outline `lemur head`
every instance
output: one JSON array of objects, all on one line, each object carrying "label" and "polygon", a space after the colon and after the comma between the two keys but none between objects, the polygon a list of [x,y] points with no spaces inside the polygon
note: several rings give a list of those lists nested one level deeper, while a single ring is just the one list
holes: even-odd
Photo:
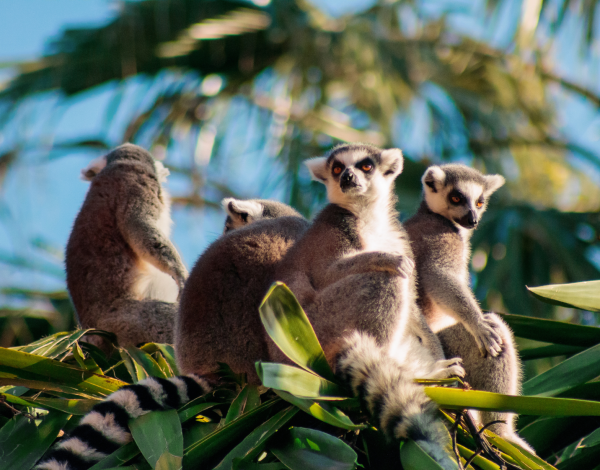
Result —
[{"label": "lemur head", "polygon": [[402,152],[398,149],[391,149],[383,150],[368,144],[353,143],[335,146],[326,156],[310,159],[305,162],[313,179],[322,183],[327,187],[328,198],[331,203],[337,204],[343,207],[363,202],[367,203],[384,198],[389,198],[395,178],[400,174],[403,168],[403,159]]},{"label": "lemur head", "polygon": [[262,219],[272,219],[285,216],[302,217],[299,213],[289,206],[285,204],[275,201],[258,199],[242,200],[231,198],[226,198],[222,200],[222,205],[228,215],[225,223],[224,232],[234,230]]},{"label": "lemur head", "polygon": [[114,162],[138,162],[152,167],[160,184],[165,182],[170,172],[160,161],[154,159],[151,154],[144,149],[133,144],[127,143],[118,147],[106,155],[96,158],[85,168],[81,172],[81,177],[83,180],[90,181],[104,168],[108,165]]},{"label": "lemur head", "polygon": [[424,197],[426,204],[431,211],[438,214],[467,229],[474,229],[477,225],[486,208],[490,196],[505,183],[505,179],[500,175],[485,175],[476,170],[461,164],[447,164],[440,166],[432,166],[428,168],[422,178]]}]

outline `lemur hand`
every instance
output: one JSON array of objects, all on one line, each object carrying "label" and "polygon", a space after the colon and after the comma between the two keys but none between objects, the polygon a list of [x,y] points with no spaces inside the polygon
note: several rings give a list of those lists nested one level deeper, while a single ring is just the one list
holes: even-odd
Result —
[{"label": "lemur hand", "polygon": [[472,332],[475,340],[483,357],[487,357],[488,353],[491,357],[496,357],[502,350],[503,341],[498,329],[499,327],[491,317],[487,315],[483,315],[482,321],[476,325]]}]

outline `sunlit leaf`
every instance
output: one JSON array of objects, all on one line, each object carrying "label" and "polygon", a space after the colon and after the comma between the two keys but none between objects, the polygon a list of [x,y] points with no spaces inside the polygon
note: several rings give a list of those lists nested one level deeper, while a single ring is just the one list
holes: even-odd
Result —
[{"label": "sunlit leaf", "polygon": [[306,315],[294,295],[285,284],[278,282],[271,286],[259,308],[261,320],[268,334],[278,347],[294,362],[309,371],[313,372],[335,383],[335,377],[326,359],[322,348]]},{"label": "sunlit leaf", "polygon": [[[158,461],[166,453],[179,459],[179,469],[181,466],[181,459],[183,456],[183,438],[181,424],[177,411],[173,410],[151,412],[141,416],[130,422],[129,427],[134,440],[141,452],[152,467],[156,467]],[[172,457],[165,457],[163,465],[167,465],[167,462],[173,462]],[[171,468],[167,466],[163,468]]]},{"label": "sunlit leaf", "polygon": [[557,284],[535,287],[527,287],[530,292],[539,299],[545,302],[566,307],[573,307],[596,312],[600,312],[600,280],[596,281],[592,281],[564,284]]}]

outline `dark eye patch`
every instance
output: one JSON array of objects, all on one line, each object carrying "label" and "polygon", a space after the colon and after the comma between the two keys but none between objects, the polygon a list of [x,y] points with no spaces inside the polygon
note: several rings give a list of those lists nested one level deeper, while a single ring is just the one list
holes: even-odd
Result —
[{"label": "dark eye patch", "polygon": [[[355,164],[355,167],[366,173],[372,171],[375,167],[374,161],[370,158],[366,158]],[[368,170],[363,169],[364,166],[369,166],[372,167]]]},{"label": "dark eye patch", "polygon": [[334,161],[334,162],[332,165],[332,170],[331,170],[334,176],[338,176],[342,173],[345,168],[345,165],[338,161]]},{"label": "dark eye patch", "polygon": [[454,190],[449,193],[448,197],[450,202],[455,205],[459,205],[463,203],[465,201],[465,197],[461,192],[457,190]]}]

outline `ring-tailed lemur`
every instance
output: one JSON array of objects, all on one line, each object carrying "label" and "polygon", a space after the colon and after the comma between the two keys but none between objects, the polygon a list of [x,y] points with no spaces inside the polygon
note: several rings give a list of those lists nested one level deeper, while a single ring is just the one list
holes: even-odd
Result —
[{"label": "ring-tailed lemur", "polygon": [[[336,147],[325,157],[308,160],[307,165],[314,179],[326,185],[330,203],[317,216],[309,228],[278,265],[277,279],[286,283],[299,300],[313,326],[328,359],[338,358],[337,369],[374,415],[374,419],[388,436],[396,438],[422,436],[432,449],[438,449],[431,454],[444,466],[453,466],[442,449],[444,443],[433,414],[435,407],[428,399],[421,388],[411,380],[416,377],[464,375],[458,360],[436,362],[427,348],[420,346],[418,354],[407,350],[407,345],[418,347],[419,341],[413,336],[420,314],[416,305],[412,253],[408,238],[395,213],[394,181],[403,169],[402,151],[395,149],[383,150],[367,144],[347,144]],[[286,360],[274,344],[269,343],[271,358]]]},{"label": "ring-tailed lemur", "polygon": [[[468,383],[475,389],[513,395],[520,393],[521,369],[512,334],[506,324],[495,314],[483,314],[469,285],[470,238],[486,209],[489,198],[505,182],[501,175],[485,175],[460,163],[429,167],[422,178],[424,199],[417,213],[405,223],[415,255],[419,303],[428,324],[438,334],[447,357],[462,357]],[[498,420],[507,422],[491,425],[491,430],[503,437],[529,448],[514,432],[514,414],[491,412],[480,412],[483,424]]]},{"label": "ring-tailed lemur", "polygon": [[292,208],[279,202],[266,200],[237,200],[228,198],[223,200],[223,206],[228,214],[224,234],[211,244],[199,258],[192,270],[182,293],[175,331],[175,346],[177,363],[182,372],[209,376],[218,369],[218,362],[226,362],[234,371],[246,373],[250,382],[260,384],[255,367],[255,361],[268,359],[268,350],[264,330],[258,314],[258,307],[273,280],[275,267],[288,250],[308,227],[308,222]]},{"label": "ring-tailed lemur", "polygon": [[162,186],[169,172],[145,150],[132,144],[124,144],[100,159],[94,160],[82,173],[83,178],[92,182],[81,209],[75,221],[66,249],[67,286],[75,307],[79,322],[83,328],[98,328],[115,333],[120,345],[137,344],[143,342],[172,342],[172,330],[177,308],[176,300],[188,273],[169,237],[171,225],[169,196]]},{"label": "ring-tailed lemur", "polygon": [[170,409],[177,409],[193,399],[209,392],[211,388],[205,380],[195,375],[188,375],[164,379],[151,377],[143,380],[137,384],[124,386],[93,407],[91,411],[83,417],[78,426],[67,436],[62,438],[50,451],[34,469],[38,470],[86,470],[120,447],[132,441],[128,425],[129,421],[152,411]]}]

